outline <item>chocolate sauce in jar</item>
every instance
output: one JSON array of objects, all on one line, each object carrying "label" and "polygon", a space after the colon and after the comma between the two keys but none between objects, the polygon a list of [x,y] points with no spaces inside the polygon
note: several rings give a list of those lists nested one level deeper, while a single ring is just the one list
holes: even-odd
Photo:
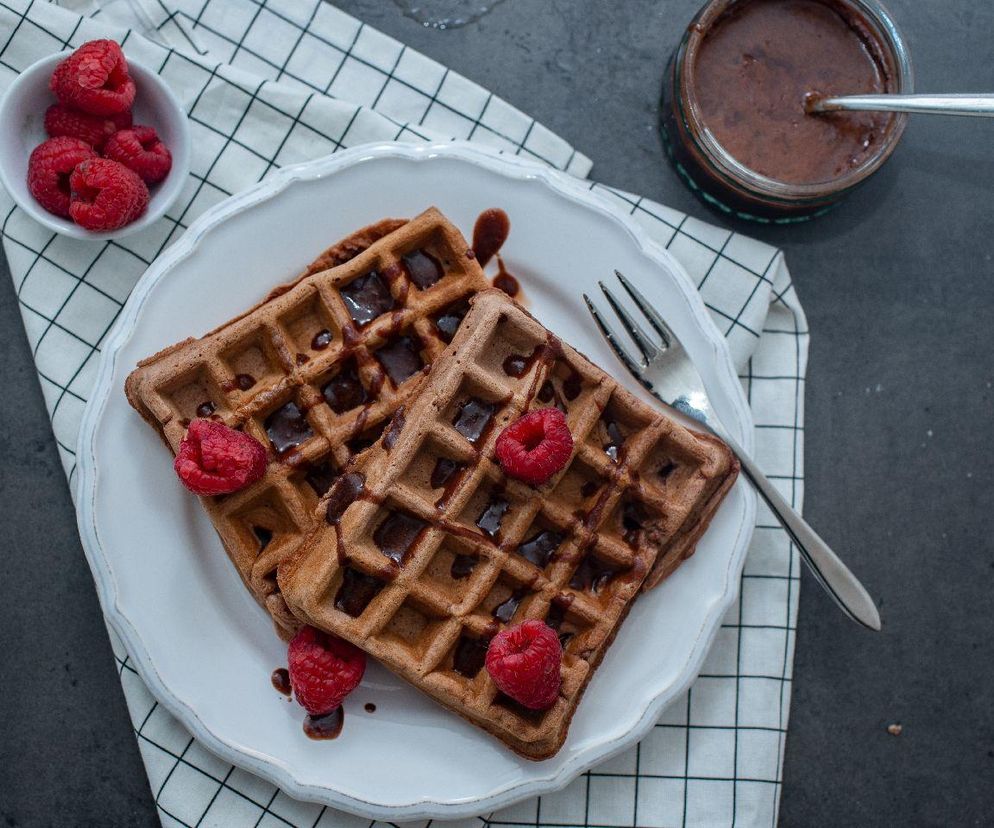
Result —
[{"label": "chocolate sauce in jar", "polygon": [[272,672],[271,677],[272,687],[285,696],[290,696],[292,692],[292,687],[290,682],[289,671],[285,668],[278,668]]},{"label": "chocolate sauce in jar", "polygon": [[306,735],[310,738],[316,740],[325,740],[336,739],[342,731],[344,720],[344,709],[340,706],[329,713],[319,716],[308,715],[304,721],[303,728]]}]

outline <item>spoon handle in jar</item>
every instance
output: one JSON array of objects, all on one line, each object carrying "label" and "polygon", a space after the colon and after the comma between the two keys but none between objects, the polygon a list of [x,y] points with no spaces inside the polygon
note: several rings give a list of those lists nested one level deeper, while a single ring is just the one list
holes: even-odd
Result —
[{"label": "spoon handle in jar", "polygon": [[892,94],[875,94],[833,97],[823,97],[813,94],[808,96],[806,107],[808,112],[824,112],[845,110],[854,111],[880,111],[914,113],[924,113],[981,117],[994,117],[994,93],[966,93],[945,95],[915,94],[902,95]]}]

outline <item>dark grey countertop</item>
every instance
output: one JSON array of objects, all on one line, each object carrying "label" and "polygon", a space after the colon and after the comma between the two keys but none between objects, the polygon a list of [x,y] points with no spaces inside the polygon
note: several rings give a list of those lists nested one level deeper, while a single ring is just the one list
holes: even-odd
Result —
[{"label": "dark grey countertop", "polygon": [[[807,515],[861,576],[881,608],[885,631],[873,636],[843,619],[805,572],[802,582],[791,723],[787,743],[781,813],[783,826],[989,825],[994,817],[994,616],[994,468],[994,369],[990,339],[994,316],[994,157],[990,122],[922,116],[913,120],[893,161],[838,211],[810,224],[783,229],[736,227],[784,247],[812,332],[806,403]],[[0,494],[4,531],[4,574],[10,610],[0,628],[0,824],[9,826],[158,824],[127,713],[10,281],[0,274],[0,325],[7,335],[0,353]],[[450,31],[424,30],[385,0],[340,0],[337,5],[493,90],[571,141],[595,161],[593,177],[715,221],[680,183],[664,158],[656,128],[662,65],[701,0],[507,0],[476,24]],[[994,5],[966,0],[887,0],[911,45],[921,91],[994,90]],[[884,729],[897,720],[905,726],[897,738]]]}]

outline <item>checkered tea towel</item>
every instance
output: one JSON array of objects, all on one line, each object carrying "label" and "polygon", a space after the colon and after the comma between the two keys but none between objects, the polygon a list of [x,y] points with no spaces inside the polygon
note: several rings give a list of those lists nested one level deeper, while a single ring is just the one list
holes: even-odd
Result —
[{"label": "checkered tea towel", "polygon": [[[78,426],[99,359],[101,342],[136,281],[152,260],[206,209],[279,167],[373,140],[466,139],[538,159],[583,178],[592,163],[559,137],[486,90],[319,0],[64,0],[60,6],[36,0],[0,0],[0,90],[22,69],[45,55],[103,36],[120,40],[128,54],[156,69],[184,103],[193,131],[194,158],[186,188],[167,216],[142,232],[119,242],[79,242],[56,235],[35,223],[0,192],[3,245],[66,473],[72,483]],[[783,532],[762,507],[742,580],[740,599],[727,615],[700,675],[690,691],[671,705],[646,740],[555,793],[459,824],[477,826],[773,826],[776,821],[789,702],[798,593],[798,558]],[[803,388],[807,348],[806,324],[781,253],[772,248],[638,197],[590,184],[631,214],[682,263],[698,286],[720,330],[726,334],[756,420],[756,457],[788,498],[800,507],[803,483]],[[357,826],[369,823],[334,810],[294,800],[269,783],[220,760],[205,750],[150,696],[112,632],[124,692],[163,825]]]}]

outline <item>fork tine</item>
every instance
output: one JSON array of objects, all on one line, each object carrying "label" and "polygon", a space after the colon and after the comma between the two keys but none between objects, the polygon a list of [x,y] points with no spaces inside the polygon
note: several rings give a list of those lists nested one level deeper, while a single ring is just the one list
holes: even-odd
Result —
[{"label": "fork tine", "polygon": [[669,347],[675,342],[680,342],[659,314],[637,288],[632,285],[616,268],[615,275],[634,303],[663,341],[665,347]]},{"label": "fork tine", "polygon": [[639,364],[620,343],[620,339],[613,329],[608,325],[587,294],[583,293],[583,298],[593,319],[610,346],[635,377],[644,382],[642,375],[643,369]]},{"label": "fork tine", "polygon": [[623,324],[626,330],[641,352],[643,356],[642,364],[645,366],[660,353],[660,348],[651,341],[648,334],[639,326],[603,283],[598,281],[599,287],[613,310]]}]

